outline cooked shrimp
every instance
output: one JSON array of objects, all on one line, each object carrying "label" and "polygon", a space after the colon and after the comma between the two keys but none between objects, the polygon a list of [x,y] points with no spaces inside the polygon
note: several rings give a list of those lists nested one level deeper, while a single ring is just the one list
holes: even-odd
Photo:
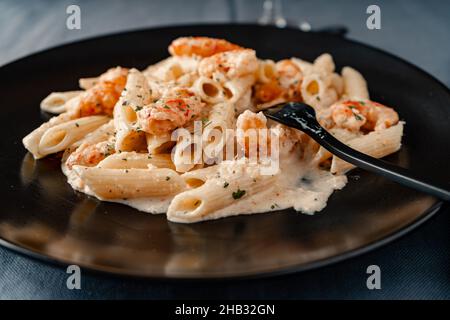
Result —
[{"label": "cooked shrimp", "polygon": [[208,57],[218,53],[238,49],[242,49],[242,47],[222,39],[211,38],[207,37],[182,37],[174,40],[169,47],[169,53],[174,56],[193,56]]},{"label": "cooked shrimp", "polygon": [[338,127],[350,130],[357,131],[361,129],[370,130],[382,130],[396,124],[399,120],[397,112],[393,109],[378,103],[369,100],[357,101],[348,100],[346,101],[336,103],[330,107],[330,113],[333,124]]},{"label": "cooked shrimp", "polygon": [[256,73],[258,66],[258,62],[255,51],[250,49],[241,49],[239,50],[235,50],[218,53],[201,61],[199,65],[199,74],[203,76],[211,78],[214,76],[219,76],[219,83],[224,77],[227,79],[231,79],[247,75]]},{"label": "cooked shrimp", "polygon": [[79,113],[79,117],[101,114],[112,115],[113,109],[120,96],[120,95],[126,84],[128,69],[118,67],[107,70],[108,71],[100,76],[98,83],[81,94],[79,99],[75,100],[75,104],[70,107],[70,110],[75,113]]},{"label": "cooked shrimp", "polygon": [[279,85],[277,80],[273,80],[267,83],[259,83],[254,86],[254,96],[258,104],[272,101],[280,97],[284,91],[284,89]]},{"label": "cooked shrimp", "polygon": [[138,122],[143,131],[157,135],[165,134],[174,129],[182,126],[199,115],[204,105],[201,101],[199,97],[195,96],[193,92],[185,88],[174,88],[168,92],[161,98],[155,102],[141,110],[137,113],[138,117]]},{"label": "cooked shrimp", "polygon": [[91,167],[96,165],[105,158],[109,155],[115,153],[114,144],[107,141],[104,141],[99,143],[90,145],[86,143],[81,145],[67,158],[66,163],[67,167],[71,170],[74,165],[79,165]]},{"label": "cooked shrimp", "polygon": [[302,73],[299,67],[290,59],[285,59],[276,63],[276,73],[274,79],[268,83],[255,85],[254,97],[258,103],[265,103],[280,98],[285,101],[302,101],[301,90]]},{"label": "cooked shrimp", "polygon": [[267,129],[267,120],[262,112],[256,113],[247,110],[238,116],[236,123],[238,141],[244,144],[245,155],[249,157],[250,151],[251,142],[250,139],[251,137],[256,138],[257,147],[256,154],[260,152],[263,145],[266,149],[267,154],[270,154],[270,135],[268,132],[266,141],[262,141],[258,130]]},{"label": "cooked shrimp", "polygon": [[251,129],[256,129],[267,128],[267,120],[263,113],[262,112],[256,113],[253,112],[249,110],[245,110],[243,113],[238,116],[236,124],[237,129],[240,129],[244,131]]}]

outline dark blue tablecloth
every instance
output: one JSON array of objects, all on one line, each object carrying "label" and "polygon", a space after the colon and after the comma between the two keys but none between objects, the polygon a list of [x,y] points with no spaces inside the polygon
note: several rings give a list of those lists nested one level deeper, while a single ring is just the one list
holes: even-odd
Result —
[{"label": "dark blue tablecloth", "polygon": [[[287,299],[306,298],[380,299],[399,298],[450,299],[450,209],[446,208],[418,229],[391,244],[359,257],[317,270],[280,277],[241,281],[203,282],[174,282],[116,278],[82,271],[82,290],[68,290],[66,286],[67,275],[65,269],[41,263],[0,248],[0,299],[32,298],[37,299],[62,298],[66,299],[137,298],[167,299],[176,298],[276,298]],[[0,5],[0,64],[49,46],[94,35],[141,27],[184,23],[237,21],[242,22],[253,22],[261,15],[263,1],[223,0],[185,1],[57,1],[44,0],[30,1],[3,0]],[[331,24],[346,24],[351,31],[349,37],[374,45],[396,54],[418,65],[437,77],[448,86],[450,82],[450,44],[449,40],[450,22],[450,1],[429,0],[377,1],[381,9],[382,30],[371,31],[366,28],[366,8],[372,1],[289,1],[283,0],[284,12],[291,24],[306,20],[316,28]],[[66,7],[73,3],[80,5],[82,12],[82,30],[69,31],[65,28]],[[366,286],[366,267],[373,264],[380,266],[382,290],[368,290]]]}]

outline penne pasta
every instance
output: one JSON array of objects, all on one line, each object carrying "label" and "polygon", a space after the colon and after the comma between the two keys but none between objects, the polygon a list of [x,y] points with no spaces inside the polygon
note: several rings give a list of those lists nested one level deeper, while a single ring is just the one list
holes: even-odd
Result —
[{"label": "penne pasta", "polygon": [[176,142],[171,140],[171,134],[157,135],[150,134],[146,133],[146,135],[147,149],[150,154],[158,154],[163,153],[170,152],[173,147],[175,146]]},{"label": "penne pasta", "polygon": [[[401,146],[401,140],[403,133],[403,122],[400,122],[396,125],[384,130],[370,132],[369,134],[358,137],[351,140],[347,143],[350,147],[375,158],[381,158],[399,150]],[[354,168],[354,166],[335,156],[333,157],[330,171],[335,174],[342,174]]]},{"label": "penne pasta", "polygon": [[337,101],[338,97],[336,90],[332,86],[332,76],[314,72],[309,74],[305,76],[302,82],[301,89],[301,93],[304,101],[317,109],[323,109],[328,107],[332,104]]},{"label": "penne pasta", "polygon": [[253,106],[252,99],[252,91],[253,90],[249,89],[234,103],[234,109],[236,114],[240,114],[246,110],[256,111],[257,109]]},{"label": "penne pasta", "polygon": [[63,113],[58,116],[51,118],[49,121],[43,124],[25,137],[24,137],[22,141],[26,149],[32,154],[35,159],[39,159],[45,156],[47,154],[41,154],[39,151],[39,147],[40,141],[43,135],[51,128],[58,125],[69,121],[74,118],[72,114],[67,113]]},{"label": "penne pasta", "polygon": [[87,90],[95,86],[99,81],[99,77],[92,77],[90,78],[80,78],[79,81],[79,87],[85,90]]},{"label": "penne pasta", "polygon": [[226,207],[241,200],[270,188],[271,184],[275,179],[275,175],[260,175],[260,167],[232,161],[219,163],[219,177],[208,179],[204,184],[197,188],[186,191],[179,194],[172,200],[167,213],[168,220],[175,222],[191,223],[207,219],[210,214]]},{"label": "penne pasta", "polygon": [[80,95],[84,91],[68,91],[64,92],[53,92],[43,100],[40,105],[41,110],[52,113],[59,114],[68,111],[66,104],[70,100]]},{"label": "penne pasta", "polygon": [[333,59],[331,55],[327,53],[321,55],[314,60],[313,67],[316,72],[322,73],[329,74],[333,73],[335,69],[335,65]]},{"label": "penne pasta", "polygon": [[120,153],[116,153],[105,158],[105,159],[98,163],[97,167],[101,168],[110,169],[146,169],[152,166],[159,168],[168,168],[174,170],[175,167],[171,159],[171,154],[155,154],[153,155],[144,153],[130,152],[122,152]]},{"label": "penne pasta", "polygon": [[114,125],[113,120],[109,120],[108,122],[102,125],[93,131],[89,133],[83,138],[77,141],[68,148],[72,149],[76,149],[79,146],[84,143],[90,145],[109,140],[113,139],[115,135],[115,129]]},{"label": "penne pasta", "polygon": [[209,103],[216,103],[220,102],[224,100],[224,90],[221,84],[213,80],[206,77],[200,77],[195,81],[194,88],[195,92],[199,95],[202,100]]},{"label": "penne pasta", "polygon": [[190,136],[186,137],[184,136],[179,139],[172,152],[172,159],[175,166],[176,171],[181,173],[186,172],[190,170],[203,164],[202,159],[201,141],[197,141],[197,140],[194,136]]},{"label": "penne pasta", "polygon": [[293,57],[292,60],[300,69],[303,74],[306,75],[310,73],[313,69],[313,64],[310,62],[297,58]]},{"label": "penne pasta", "polygon": [[224,100],[230,103],[235,103],[249,91],[254,81],[254,75],[247,75],[249,76],[240,77],[226,82],[223,87],[224,93]]},{"label": "penne pasta", "polygon": [[275,63],[273,60],[259,60],[259,63],[257,75],[257,81],[261,82],[262,83],[270,83],[275,78],[277,73]]},{"label": "penne pasta", "polygon": [[369,95],[366,82],[363,76],[356,70],[350,67],[344,67],[342,70],[342,74],[344,85],[344,92],[345,96],[349,99],[369,99]]},{"label": "penne pasta", "polygon": [[44,132],[38,144],[38,154],[43,156],[65,150],[67,148],[71,145],[110,120],[105,116],[91,116],[89,117],[85,117],[68,121],[52,127]]},{"label": "penne pasta", "polygon": [[186,188],[184,182],[178,174],[173,170],[165,168],[135,169],[110,169],[95,167],[89,167],[75,166],[73,170],[77,176],[81,179],[87,191],[100,199],[128,199],[158,196],[165,196],[178,193]]},{"label": "penne pasta", "polygon": [[203,168],[202,168],[184,173],[181,176],[184,181],[189,188],[196,188],[202,185],[209,179],[213,177],[217,177],[220,175],[219,172],[219,165],[215,165]]},{"label": "penne pasta", "polygon": [[222,155],[223,148],[226,146],[227,140],[226,128],[235,128],[235,110],[233,104],[229,103],[220,103],[211,107],[208,119],[204,126],[202,138],[204,151],[206,158],[210,158],[215,159]]},{"label": "penne pasta", "polygon": [[117,132],[115,146],[116,150],[125,151],[141,151],[147,149],[145,133],[142,130],[137,121],[137,112],[142,109],[145,105],[149,104],[151,100],[151,95],[147,80],[142,73],[135,69],[131,69],[129,73],[124,92],[114,108],[114,124]]}]

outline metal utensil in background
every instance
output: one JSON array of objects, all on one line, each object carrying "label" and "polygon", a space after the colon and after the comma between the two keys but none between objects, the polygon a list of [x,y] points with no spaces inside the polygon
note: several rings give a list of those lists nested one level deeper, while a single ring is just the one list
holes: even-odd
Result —
[{"label": "metal utensil in background", "polygon": [[282,5],[282,0],[264,0],[263,5],[263,12],[259,19],[258,18],[258,23],[262,25],[274,25],[280,28],[283,28],[288,26],[297,28],[305,32],[313,31],[326,33],[344,36],[348,33],[348,28],[343,25],[332,25],[313,29],[311,24],[307,21],[290,21],[285,18],[283,14]]}]

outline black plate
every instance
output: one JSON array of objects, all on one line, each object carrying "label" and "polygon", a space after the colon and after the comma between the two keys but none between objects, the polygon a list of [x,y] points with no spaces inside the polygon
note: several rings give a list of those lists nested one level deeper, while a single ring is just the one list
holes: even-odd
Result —
[{"label": "black plate", "polygon": [[0,180],[1,207],[0,212],[0,244],[32,256],[102,271],[126,275],[175,278],[216,278],[270,274],[309,269],[352,256],[386,243],[418,225],[432,215],[441,205],[436,199],[390,182],[381,177],[358,170],[352,170],[349,184],[330,198],[327,208],[314,216],[303,215],[290,210],[275,213],[236,217],[190,225],[169,223],[163,215],[144,214],[123,205],[101,202],[72,190],[61,173],[59,160],[54,158],[34,161],[21,144],[21,138],[49,117],[39,111],[39,103],[50,91],[62,91],[77,88],[78,77],[97,75],[109,67],[118,65],[142,68],[167,56],[167,47],[171,40],[182,35],[205,35],[223,38],[257,50],[259,58],[279,59],[295,56],[311,60],[323,52],[332,53],[339,69],[347,64],[358,69],[367,77],[373,99],[396,108],[406,125],[403,149],[387,159],[442,182],[449,180],[450,94],[448,89],[430,76],[408,63],[382,51],[335,36],[248,25],[210,25],[206,26],[175,27],[137,31],[102,37],[62,46],[33,55],[0,68],[0,95],[2,110]]}]

